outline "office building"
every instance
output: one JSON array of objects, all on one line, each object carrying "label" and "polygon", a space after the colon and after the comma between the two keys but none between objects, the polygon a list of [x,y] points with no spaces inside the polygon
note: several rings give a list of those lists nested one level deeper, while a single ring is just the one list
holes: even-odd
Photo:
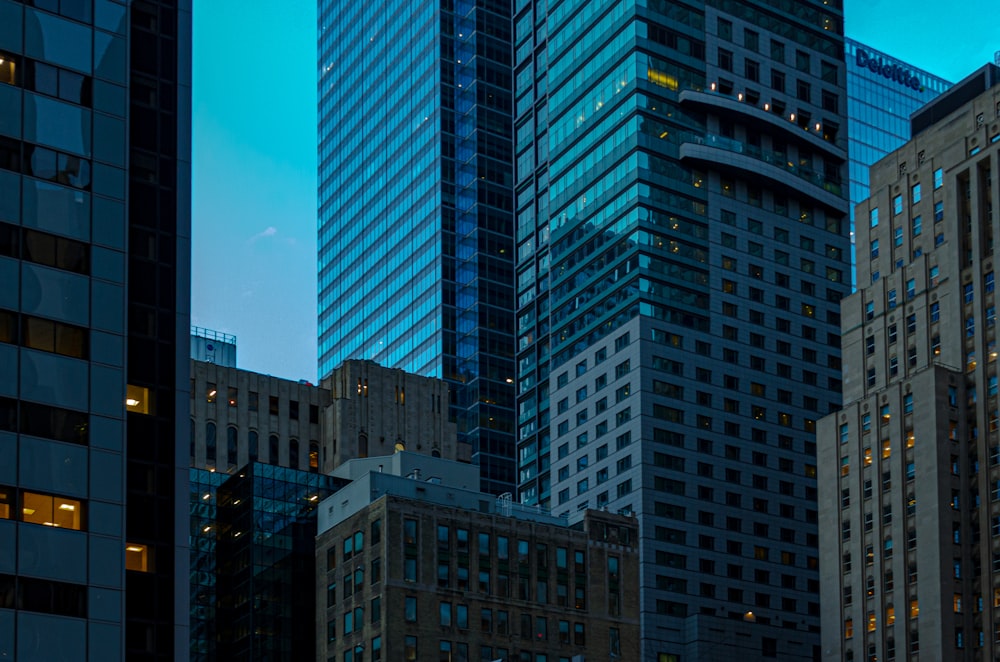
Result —
[{"label": "office building", "polygon": [[187,495],[186,439],[190,255],[190,3],[186,0],[133,3],[0,2],[0,283],[0,455],[0,494],[0,657],[20,660],[184,660],[188,647],[187,540],[183,524]]},{"label": "office building", "polygon": [[1000,196],[995,172],[1000,168],[1000,68],[988,64],[912,115],[912,139],[870,168],[871,196],[858,205],[858,291],[843,301],[844,408],[819,422],[818,443],[823,660],[990,660],[1000,655],[1000,449],[997,376],[994,203]]},{"label": "office building", "polygon": [[460,443],[470,445],[474,462],[481,467],[484,490],[498,494],[514,490],[514,416],[512,188],[511,144],[510,3],[463,0],[455,3],[426,0],[414,3],[319,0],[319,318],[319,372],[322,379],[347,359],[368,359],[415,374],[444,378],[451,388],[450,418],[456,422]]},{"label": "office building", "polygon": [[887,154],[903,145],[910,137],[909,115],[948,89],[951,83],[849,38],[845,38],[845,54],[847,82],[848,146],[849,157],[852,252],[852,288],[856,283],[854,268],[854,207],[869,197],[868,176],[870,166]]},{"label": "office building", "polygon": [[353,481],[320,504],[316,553],[317,659],[358,660],[550,660],[554,662],[575,659],[638,660],[638,527],[634,518],[590,510],[573,514],[572,525],[543,511],[479,492],[476,467],[404,452],[389,457],[350,461],[334,472]]},{"label": "office building", "polygon": [[447,420],[448,386],[444,381],[379,366],[371,361],[346,361],[318,386],[306,382],[281,379],[215,363],[191,360],[190,419],[191,659],[196,662],[265,657],[276,660],[313,659],[315,600],[300,587],[313,585],[313,561],[316,526],[315,505],[347,481],[327,475],[345,460],[406,449],[427,455],[469,463],[468,446],[456,443],[456,425]]},{"label": "office building", "polygon": [[815,420],[840,406],[839,299],[849,291],[846,101],[840,2],[581,3],[564,1],[516,3],[514,38],[518,375],[518,500],[565,514],[592,507],[637,514],[640,523],[642,647],[639,660],[728,660],[752,654],[783,660],[812,660],[819,648]]}]

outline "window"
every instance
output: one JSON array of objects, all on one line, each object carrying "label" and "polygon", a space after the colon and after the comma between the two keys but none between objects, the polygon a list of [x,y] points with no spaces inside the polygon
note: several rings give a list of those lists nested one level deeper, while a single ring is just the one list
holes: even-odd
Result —
[{"label": "window", "polygon": [[902,197],[901,195],[896,195],[893,199],[893,214],[896,215],[901,214],[903,210]]},{"label": "window", "polygon": [[406,596],[404,603],[404,618],[406,622],[417,622],[417,598],[414,596]]},{"label": "window", "polygon": [[943,184],[943,168],[938,168],[933,172],[934,185],[934,189],[940,188]]},{"label": "window", "polygon": [[[149,554],[147,546],[143,544],[126,543],[125,552],[125,557],[126,569],[141,572],[145,572],[149,571]],[[0,500],[0,506],[2,506],[2,500]]]},{"label": "window", "polygon": [[912,234],[915,238],[920,235],[922,231],[922,217],[919,215],[913,217],[911,224],[912,226]]},{"label": "window", "polygon": [[915,183],[911,188],[911,199],[913,204],[919,203],[921,199],[921,187],[920,183]]},{"label": "window", "polygon": [[878,207],[871,209],[869,213],[870,219],[870,227],[874,228],[878,226]]},{"label": "window", "polygon": [[20,521],[76,530],[85,530],[84,511],[84,505],[82,501],[71,498],[38,493],[24,490],[20,494],[20,507],[14,510],[20,513]]},{"label": "window", "polygon": [[873,239],[871,242],[871,258],[877,258],[879,255],[879,243],[878,239]]},{"label": "window", "polygon": [[937,223],[943,221],[943,201],[938,201],[934,203],[934,222]]}]

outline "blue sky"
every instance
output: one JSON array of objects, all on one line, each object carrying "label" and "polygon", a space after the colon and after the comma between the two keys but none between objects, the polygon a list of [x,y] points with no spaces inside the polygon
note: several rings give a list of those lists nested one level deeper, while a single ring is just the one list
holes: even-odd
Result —
[{"label": "blue sky", "polygon": [[[196,3],[194,16],[192,324],[237,335],[239,367],[281,377],[316,381],[316,0],[290,0],[280,4],[227,0]],[[847,36],[954,82],[992,58],[1000,43],[997,31],[980,29],[995,24],[996,0],[974,0],[955,4],[961,10],[941,11],[941,3],[918,0],[845,0]]]}]

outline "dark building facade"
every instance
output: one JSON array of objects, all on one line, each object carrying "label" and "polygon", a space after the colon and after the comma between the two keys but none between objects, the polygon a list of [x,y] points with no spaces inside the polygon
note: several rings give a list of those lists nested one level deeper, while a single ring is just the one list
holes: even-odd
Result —
[{"label": "dark building facade", "polygon": [[190,263],[190,2],[18,2],[0,1],[0,283],[0,445],[5,459],[0,470],[0,655],[21,660],[185,660],[188,648],[187,542],[179,516],[186,511],[187,353]]},{"label": "dark building facade", "polygon": [[848,170],[843,20],[840,2],[747,1],[590,3],[524,0],[515,4],[514,63],[519,501],[566,513],[590,507],[635,513],[641,524],[642,660],[727,660],[749,655],[809,661],[819,653],[815,421],[840,405],[839,301],[850,289],[847,183]]},{"label": "dark building facade", "polygon": [[200,579],[191,586],[195,594],[192,615],[193,630],[191,660],[314,660],[315,656],[315,598],[307,588],[313,586],[317,504],[347,481],[316,473],[254,462],[217,484],[219,473],[192,468],[192,486],[198,484],[199,492],[191,491],[193,556]]},{"label": "dark building facade", "polygon": [[458,427],[459,442],[470,444],[474,463],[481,465],[484,489],[496,494],[514,490],[514,382],[511,121],[510,2],[478,0],[356,3],[343,0],[319,0],[319,372],[322,379],[346,359],[368,359],[412,373],[443,378],[451,385],[450,415]]}]

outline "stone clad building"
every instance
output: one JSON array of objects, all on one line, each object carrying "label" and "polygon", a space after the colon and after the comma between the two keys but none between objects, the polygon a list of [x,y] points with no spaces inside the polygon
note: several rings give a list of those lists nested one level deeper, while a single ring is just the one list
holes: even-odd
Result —
[{"label": "stone clad building", "polygon": [[390,457],[347,463],[334,473],[354,481],[321,503],[316,551],[318,659],[357,661],[437,659],[567,662],[577,659],[639,660],[638,527],[635,518],[593,510],[579,512],[572,525],[543,511],[479,492],[475,467],[401,452]]},{"label": "stone clad building", "polygon": [[995,283],[997,220],[993,207],[1000,194],[995,173],[1000,167],[1000,68],[988,64],[911,116],[913,139],[871,167],[871,197],[856,207],[859,290],[842,302],[844,409],[821,420],[818,428],[819,511],[823,660],[991,660],[1000,655],[1000,405],[998,400]]},{"label": "stone clad building", "polygon": [[228,472],[254,461],[299,469],[328,473],[346,459],[389,454],[400,448],[468,462],[469,451],[456,442],[455,424],[447,420],[448,385],[443,381],[384,367],[370,361],[346,361],[317,386],[307,382],[282,379],[232,367],[191,360],[191,466]]}]

